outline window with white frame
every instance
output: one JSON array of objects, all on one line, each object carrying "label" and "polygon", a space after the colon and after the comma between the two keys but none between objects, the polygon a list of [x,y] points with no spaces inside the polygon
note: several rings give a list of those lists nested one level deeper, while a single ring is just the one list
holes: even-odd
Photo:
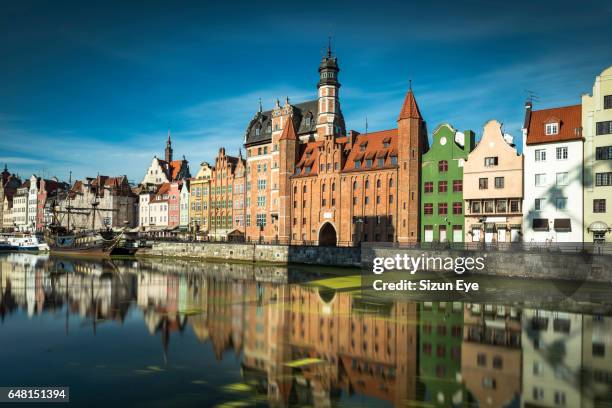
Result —
[{"label": "window with white frame", "polygon": [[556,185],[559,186],[565,186],[569,184],[569,180],[568,173],[566,172],[556,173]]},{"label": "window with white frame", "polygon": [[535,152],[535,161],[538,162],[542,161],[546,161],[546,150],[544,149],[536,149]]},{"label": "window with white frame", "polygon": [[545,126],[545,131],[546,135],[554,135],[558,134],[558,123],[554,122],[556,123],[547,123]]},{"label": "window with white frame", "polygon": [[536,198],[534,203],[534,207],[535,211],[540,211],[543,209],[545,200],[544,198]]},{"label": "window with white frame", "polygon": [[556,209],[559,210],[565,210],[567,207],[567,198],[563,197],[560,197],[556,198]]},{"label": "window with white frame", "polygon": [[564,160],[568,158],[568,148],[566,147],[557,147],[556,150],[556,156],[557,160]]},{"label": "window with white frame", "polygon": [[535,174],[535,186],[538,187],[545,186],[546,184],[546,174],[542,173],[543,174]]}]

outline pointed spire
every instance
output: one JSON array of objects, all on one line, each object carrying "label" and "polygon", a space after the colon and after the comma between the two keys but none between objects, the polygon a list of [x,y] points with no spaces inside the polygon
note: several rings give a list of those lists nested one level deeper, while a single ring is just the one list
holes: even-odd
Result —
[{"label": "pointed spire", "polygon": [[415,119],[422,119],[422,117],[412,90],[411,81],[410,82],[410,87],[405,97],[401,111],[398,120],[414,118]]},{"label": "pointed spire", "polygon": [[280,140],[297,140],[297,137],[293,122],[293,118],[291,115],[286,121],[286,123],[283,129],[283,131],[279,139]]},{"label": "pointed spire", "polygon": [[328,41],[327,54],[327,58],[331,58],[332,56],[331,44],[332,40],[331,41],[331,36],[328,36]]},{"label": "pointed spire", "polygon": [[259,101],[259,113],[262,113],[263,109],[262,104],[262,100],[260,96]]},{"label": "pointed spire", "polygon": [[285,106],[289,106],[289,98],[287,95],[285,101]]}]

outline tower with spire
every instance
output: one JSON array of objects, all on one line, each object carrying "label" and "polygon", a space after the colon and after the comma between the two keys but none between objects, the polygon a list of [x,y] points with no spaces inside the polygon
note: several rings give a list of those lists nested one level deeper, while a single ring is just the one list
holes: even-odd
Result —
[{"label": "tower with spire", "polygon": [[319,81],[317,85],[318,91],[318,113],[317,132],[320,139],[328,137],[333,137],[344,134],[344,124],[340,108],[339,95],[340,84],[338,80],[338,74],[340,70],[338,64],[337,57],[333,56],[330,37],[328,44],[327,50],[318,69],[319,73]]},{"label": "tower with spire", "polygon": [[165,161],[169,163],[172,162],[173,158],[173,151],[172,146],[170,129],[168,129],[168,133],[165,151]]},{"label": "tower with spire", "polygon": [[420,196],[419,192],[422,154],[428,149],[428,143],[426,126],[419,109],[412,88],[412,84],[410,80],[409,90],[406,95],[397,121],[398,127],[398,194],[399,216],[397,228],[397,242],[415,242],[419,241],[420,205]]}]

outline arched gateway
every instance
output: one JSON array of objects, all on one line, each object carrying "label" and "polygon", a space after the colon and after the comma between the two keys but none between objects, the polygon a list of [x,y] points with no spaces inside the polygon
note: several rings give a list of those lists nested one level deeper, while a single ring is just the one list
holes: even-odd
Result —
[{"label": "arched gateway", "polygon": [[337,246],[337,236],[336,231],[334,227],[331,223],[327,222],[322,227],[319,232],[319,237],[318,241],[320,246]]}]

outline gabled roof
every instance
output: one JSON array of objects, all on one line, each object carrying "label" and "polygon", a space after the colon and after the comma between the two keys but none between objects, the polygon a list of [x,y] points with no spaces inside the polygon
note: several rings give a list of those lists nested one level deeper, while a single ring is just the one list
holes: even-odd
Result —
[{"label": "gabled roof", "polygon": [[[530,112],[530,116],[526,125],[527,130],[526,145],[566,141],[582,140],[582,126],[581,121],[582,112],[581,105],[570,106],[540,110]],[[551,121],[558,120],[559,126],[557,135],[546,135],[545,130],[545,125]]]},{"label": "gabled roof", "polygon": [[[317,99],[293,105],[292,105],[294,120],[295,130],[298,136],[304,134],[316,131],[316,123],[318,115],[318,100]],[[272,110],[270,110],[256,113],[246,129],[246,133],[245,144],[247,145],[270,142],[272,133],[270,130],[272,121]],[[310,123],[306,120],[307,116],[311,118]],[[256,128],[259,128],[259,134],[257,134]]]},{"label": "gabled roof", "polygon": [[[389,157],[393,155],[392,153],[397,151],[397,145],[398,133],[397,128],[381,131],[358,135],[355,143],[350,151],[344,167],[343,171],[361,171],[376,170],[382,168],[395,167],[390,164]],[[355,168],[355,162],[360,161],[365,159],[373,160],[372,167],[367,169],[363,164],[360,168]],[[384,164],[382,167],[378,166],[378,158],[384,159]],[[362,146],[365,146],[365,151],[362,151]],[[385,147],[385,143],[388,143],[388,147]]]},{"label": "gabled roof", "polygon": [[406,95],[404,101],[398,120],[407,119],[411,118],[422,119],[422,117],[412,90],[409,90]]}]

